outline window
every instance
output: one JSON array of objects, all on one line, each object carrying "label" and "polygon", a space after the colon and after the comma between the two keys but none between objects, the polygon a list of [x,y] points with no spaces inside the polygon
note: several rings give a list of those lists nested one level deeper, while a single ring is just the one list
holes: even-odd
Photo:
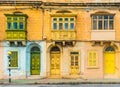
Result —
[{"label": "window", "polygon": [[12,54],[11,54],[10,67],[18,67],[18,52],[16,51],[11,51]]},{"label": "window", "polygon": [[114,28],[114,15],[92,15],[92,29],[95,30],[113,30]]},{"label": "window", "polygon": [[7,30],[25,30],[25,25],[26,27],[25,23],[26,25],[26,17],[24,16],[18,16],[20,15],[16,16],[17,15],[13,16],[15,15],[10,16],[12,15],[8,16],[7,17]]},{"label": "window", "polygon": [[90,67],[94,67],[98,66],[98,56],[97,51],[88,51],[88,66]]},{"label": "window", "polygon": [[73,17],[53,17],[52,20],[52,24],[53,28],[52,26],[53,30],[74,30],[75,28],[75,18]]}]

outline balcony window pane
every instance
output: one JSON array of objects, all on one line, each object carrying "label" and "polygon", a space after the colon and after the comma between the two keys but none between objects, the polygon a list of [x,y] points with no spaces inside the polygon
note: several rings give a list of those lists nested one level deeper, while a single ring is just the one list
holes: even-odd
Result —
[{"label": "balcony window pane", "polygon": [[67,22],[68,20],[68,18],[63,19]]},{"label": "balcony window pane", "polygon": [[108,29],[108,21],[106,19],[104,22],[104,28],[105,30]]},{"label": "balcony window pane", "polygon": [[93,30],[96,30],[97,28],[97,21],[95,20],[93,20]]},{"label": "balcony window pane", "polygon": [[8,22],[7,25],[8,30],[9,30],[13,27],[12,26],[11,22]]},{"label": "balcony window pane", "polygon": [[61,18],[59,18],[60,23],[63,19]]},{"label": "balcony window pane", "polygon": [[59,23],[59,30],[62,30],[63,26],[63,24],[61,23]]},{"label": "balcony window pane", "polygon": [[93,19],[97,19],[97,16],[93,16]]},{"label": "balcony window pane", "polygon": [[13,20],[17,20],[16,16],[14,19],[13,17]]},{"label": "balcony window pane", "polygon": [[109,15],[109,19],[113,19],[114,16],[112,14],[110,17]]},{"label": "balcony window pane", "polygon": [[104,15],[104,19],[108,19],[108,15]]},{"label": "balcony window pane", "polygon": [[57,22],[57,18],[53,18],[54,23],[56,20]]},{"label": "balcony window pane", "polygon": [[21,17],[21,18],[18,19],[21,20],[21,21],[25,19]]},{"label": "balcony window pane", "polygon": [[102,16],[98,16],[99,19],[102,19]]},{"label": "balcony window pane", "polygon": [[8,17],[7,20],[11,20],[13,19]]},{"label": "balcony window pane", "polygon": [[74,18],[70,18],[70,21],[74,21]]},{"label": "balcony window pane", "polygon": [[15,22],[13,23],[14,29],[17,29],[17,22]]},{"label": "balcony window pane", "polygon": [[65,30],[68,30],[68,23],[65,23]]},{"label": "balcony window pane", "polygon": [[23,22],[20,22],[19,24],[20,30],[23,30],[24,28]]},{"label": "balcony window pane", "polygon": [[101,30],[102,30],[102,21],[99,21],[98,24],[98,29]]},{"label": "balcony window pane", "polygon": [[74,23],[70,23],[70,29],[73,30],[74,28]]},{"label": "balcony window pane", "polygon": [[53,23],[53,29],[56,30],[57,30],[57,23]]},{"label": "balcony window pane", "polygon": [[113,25],[114,25],[112,20],[111,22],[110,20],[109,24],[110,30],[113,30]]}]

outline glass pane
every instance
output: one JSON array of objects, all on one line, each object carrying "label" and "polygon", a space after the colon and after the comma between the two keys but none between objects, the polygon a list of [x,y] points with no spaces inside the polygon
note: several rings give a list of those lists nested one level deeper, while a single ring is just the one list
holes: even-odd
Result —
[{"label": "glass pane", "polygon": [[115,51],[115,49],[114,48],[110,46],[111,47],[106,48],[105,51]]},{"label": "glass pane", "polygon": [[60,51],[60,49],[56,46],[55,46],[51,48],[50,52],[51,52],[54,51],[52,52],[56,51]]},{"label": "glass pane", "polygon": [[70,28],[71,30],[74,29],[74,23],[70,23]]},{"label": "glass pane", "polygon": [[93,19],[97,19],[97,16],[93,16]]},{"label": "glass pane", "polygon": [[63,19],[66,21],[68,21],[68,18]]},{"label": "glass pane", "polygon": [[59,17],[59,21],[62,21],[64,19],[60,18]]},{"label": "glass pane", "polygon": [[19,25],[21,30],[25,28],[24,27],[23,22],[20,22]]},{"label": "glass pane", "polygon": [[104,19],[108,19],[108,15],[104,15]]},{"label": "glass pane", "polygon": [[98,29],[101,30],[102,30],[102,21],[99,21],[98,24]]},{"label": "glass pane", "polygon": [[59,30],[62,30],[63,26],[63,24],[61,23],[59,23]]},{"label": "glass pane", "polygon": [[70,18],[70,21],[74,21],[74,18]]},{"label": "glass pane", "polygon": [[99,19],[102,19],[102,16],[98,16]]},{"label": "glass pane", "polygon": [[110,21],[109,24],[109,28],[112,30],[114,26],[113,21]]},{"label": "glass pane", "polygon": [[20,19],[19,17],[19,20],[23,20],[25,19],[21,17]]},{"label": "glass pane", "polygon": [[7,20],[12,20],[12,18],[7,18]]},{"label": "glass pane", "polygon": [[17,29],[17,22],[15,22],[13,23],[14,29]]},{"label": "glass pane", "polygon": [[68,30],[68,23],[65,23],[65,30]]},{"label": "glass pane", "polygon": [[106,19],[104,22],[104,29],[107,30],[108,28],[108,21]]},{"label": "glass pane", "polygon": [[79,54],[79,52],[70,52],[70,54]]},{"label": "glass pane", "polygon": [[95,20],[93,20],[93,30],[96,30],[97,28],[97,21]]},{"label": "glass pane", "polygon": [[53,18],[53,21],[57,21],[57,18]]},{"label": "glass pane", "polygon": [[56,30],[57,28],[57,23],[53,23],[53,29]]},{"label": "glass pane", "polygon": [[11,29],[12,27],[12,26],[11,22],[8,22],[7,25],[7,29]]},{"label": "glass pane", "polygon": [[109,15],[109,19],[113,19],[114,16],[112,14],[110,17]]},{"label": "glass pane", "polygon": [[75,66],[78,66],[78,62],[75,62]]},{"label": "glass pane", "polygon": [[14,19],[13,17],[13,20],[17,20],[16,16]]}]

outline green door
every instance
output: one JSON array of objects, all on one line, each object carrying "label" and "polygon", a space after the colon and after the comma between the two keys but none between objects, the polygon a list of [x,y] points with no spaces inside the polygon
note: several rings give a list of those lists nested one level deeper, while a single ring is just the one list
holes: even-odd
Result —
[{"label": "green door", "polygon": [[31,70],[31,75],[40,75],[40,51],[38,47],[33,47],[31,50],[31,68],[30,66]]}]

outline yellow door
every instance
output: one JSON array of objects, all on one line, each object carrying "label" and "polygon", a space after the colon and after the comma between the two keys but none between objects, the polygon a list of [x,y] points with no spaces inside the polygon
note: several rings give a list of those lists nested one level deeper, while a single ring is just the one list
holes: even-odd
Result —
[{"label": "yellow door", "polygon": [[79,59],[78,54],[73,54],[71,55],[71,59],[70,63],[71,61],[70,68],[70,75],[78,75],[79,73]]},{"label": "yellow door", "polygon": [[105,74],[114,74],[115,72],[115,53],[113,52],[105,52],[104,65],[104,70]]},{"label": "yellow door", "polygon": [[51,55],[50,64],[50,74],[53,75],[60,75],[60,53],[51,53],[50,57]]}]

